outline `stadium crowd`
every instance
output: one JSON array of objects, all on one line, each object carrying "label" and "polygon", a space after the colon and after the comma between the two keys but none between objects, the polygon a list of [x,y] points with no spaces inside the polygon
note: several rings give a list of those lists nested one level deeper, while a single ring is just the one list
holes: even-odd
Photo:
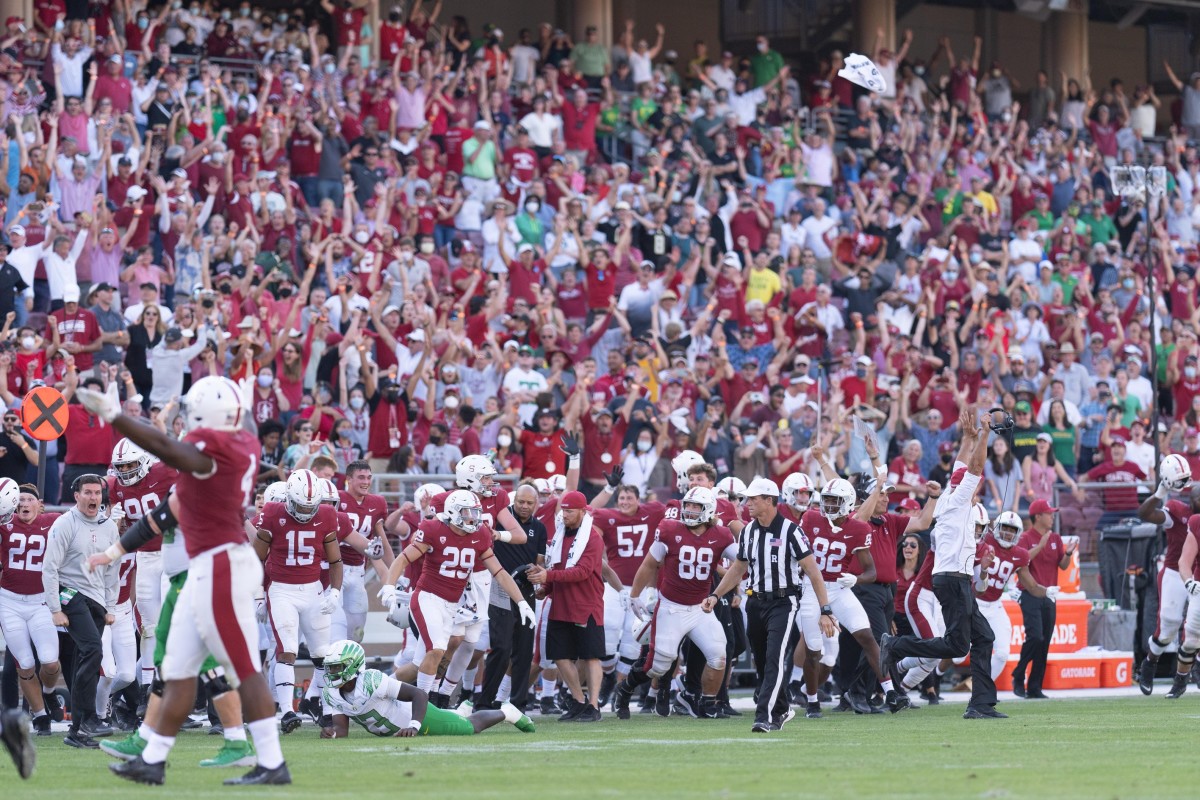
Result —
[{"label": "stadium crowd", "polygon": [[[960,51],[947,37],[928,58],[878,42],[873,54],[888,89],[873,95],[839,76],[840,50],[803,73],[760,36],[748,56],[696,42],[690,54],[664,49],[665,26],[624,25],[610,43],[589,27],[580,41],[544,22],[511,32],[419,0],[386,9],[377,30],[356,0],[265,10],[250,3],[39,0],[33,18],[9,17],[0,47],[0,199],[4,218],[0,273],[0,393],[7,407],[0,436],[0,479],[31,483],[39,457],[15,410],[33,386],[59,387],[71,402],[67,434],[47,448],[45,501],[76,504],[82,475],[108,475],[121,434],[76,396],[80,387],[115,395],[124,411],[177,438],[185,432],[182,398],[202,377],[225,376],[246,385],[260,446],[256,488],[328,466],[337,488],[363,494],[354,474],[451,475],[472,455],[489,461],[504,487],[530,482],[542,502],[563,495],[570,454],[582,454],[576,482],[587,499],[632,504],[677,500],[689,485],[679,455],[696,451],[732,502],[761,477],[783,487],[788,476],[860,478],[861,502],[883,459],[881,506],[913,517],[949,482],[971,410],[1011,414],[1011,435],[991,435],[980,498],[990,516],[1013,512],[1087,532],[1138,509],[1133,483],[1156,483],[1156,454],[1178,453],[1200,475],[1199,207],[1200,74],[1172,79],[1183,101],[1167,109],[1151,87],[1040,73],[1023,104],[1002,64],[981,68],[979,37]],[[1124,198],[1113,191],[1116,165],[1165,165],[1167,193]],[[917,567],[904,548],[894,555],[908,581]],[[388,559],[405,548],[389,518]],[[394,512],[412,513],[415,482]],[[1088,495],[1092,483],[1129,485]]]}]

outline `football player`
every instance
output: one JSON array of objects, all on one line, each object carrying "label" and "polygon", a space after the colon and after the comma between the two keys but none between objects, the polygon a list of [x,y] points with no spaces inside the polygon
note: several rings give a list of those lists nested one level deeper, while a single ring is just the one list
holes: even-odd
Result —
[{"label": "football player", "polygon": [[343,738],[349,735],[349,721],[353,720],[374,736],[394,737],[475,735],[502,722],[509,722],[522,732],[533,733],[536,729],[534,723],[511,704],[504,702],[499,710],[476,711],[468,716],[437,708],[429,702],[427,693],[374,669],[365,669],[366,654],[357,642],[341,641],[333,644],[325,661],[328,686],[323,691],[323,701],[333,712],[333,728],[322,731],[322,737]]},{"label": "football player", "polygon": [[165,778],[165,761],[196,697],[196,677],[203,661],[211,653],[226,667],[230,684],[238,688],[258,756],[258,765],[244,776],[229,780],[230,785],[285,784],[292,782],[280,746],[272,694],[262,674],[258,653],[255,596],[263,581],[263,568],[245,533],[244,509],[251,505],[261,446],[254,434],[243,425],[249,400],[237,384],[225,377],[207,376],[193,383],[185,402],[188,433],[179,440],[122,412],[118,398],[83,386],[75,392],[85,407],[137,444],[181,472],[174,487],[179,499],[179,525],[187,531],[186,546],[190,560],[189,579],[181,590],[176,606],[191,624],[173,626],[163,662],[163,715],[139,758],[109,767],[117,775],[140,783],[161,784]]},{"label": "football player", "polygon": [[[56,515],[38,515],[40,502],[33,487],[19,488],[13,480],[0,478],[0,630],[16,663],[20,689],[33,717],[33,726],[38,735],[49,736],[52,715],[62,720],[62,710],[53,692],[61,672],[59,661],[59,639],[48,608],[45,604],[42,577],[42,559],[46,549],[49,527]],[[40,670],[34,671],[40,661]]]},{"label": "football player", "polygon": [[119,580],[118,599],[113,623],[104,627],[101,638],[102,646],[101,673],[98,681],[95,701],[97,717],[106,724],[111,724],[109,713],[110,698],[137,680],[138,659],[136,626],[133,607],[130,596],[133,583],[136,579],[136,554],[128,554],[119,562]]},{"label": "football player", "polygon": [[725,677],[727,641],[724,628],[717,616],[702,611],[701,604],[711,591],[714,572],[722,560],[732,560],[736,555],[736,544],[732,533],[715,519],[717,501],[714,490],[704,487],[693,487],[683,496],[680,520],[663,520],[658,524],[655,540],[633,579],[632,604],[638,617],[648,616],[642,598],[644,589],[658,585],[658,601],[654,611],[650,649],[643,668],[632,671],[617,687],[614,705],[619,719],[629,718],[629,701],[638,686],[652,679],[659,679],[671,669],[685,635],[705,657],[697,715],[702,718],[718,718],[717,694]]},{"label": "football player", "polygon": [[1200,484],[1193,484],[1186,503],[1177,499],[1168,500],[1169,493],[1182,491],[1193,478],[1190,465],[1181,455],[1173,454],[1161,459],[1159,471],[1161,478],[1156,491],[1142,503],[1138,510],[1138,517],[1144,521],[1162,526],[1166,536],[1166,548],[1158,585],[1159,593],[1158,618],[1155,632],[1149,637],[1147,655],[1139,667],[1138,684],[1143,695],[1151,695],[1159,657],[1177,637],[1184,618],[1185,608],[1188,604],[1188,597],[1178,560],[1189,531],[1187,527],[1190,516],[1200,512]]},{"label": "football player", "polygon": [[[358,460],[346,465],[346,489],[340,493],[339,510],[347,514],[355,530],[368,540],[377,538],[382,542],[384,563],[389,565],[394,556],[384,531],[384,522],[387,516],[387,505],[382,496],[370,493],[373,477],[368,461]],[[347,637],[355,641],[361,641],[369,607],[365,584],[365,556],[353,547],[343,543],[342,548],[344,590],[342,599]]]},{"label": "football player", "polygon": [[[254,523],[258,531],[254,546],[271,584],[267,592],[267,608],[276,639],[276,662],[274,672],[275,699],[284,712],[280,724],[283,734],[290,733],[302,725],[301,717],[294,711],[295,660],[301,633],[307,643],[315,668],[320,669],[329,641],[330,618],[340,603],[341,562],[336,511],[330,506],[321,504],[323,490],[319,479],[308,469],[298,469],[289,476],[285,503],[266,503]],[[320,578],[322,557],[329,565],[329,588],[323,590]]]},{"label": "football player", "polygon": [[[115,446],[112,455],[112,474],[109,478],[108,495],[114,519],[122,531],[137,522],[164,500],[178,477],[178,472],[155,458],[127,438],[123,438]],[[161,539],[156,537],[136,554],[136,608],[141,626],[141,653],[139,683],[147,688],[154,677],[153,653],[155,648],[153,638],[162,601],[163,572],[160,553]]]},{"label": "football player", "polygon": [[1189,674],[1196,658],[1196,653],[1200,648],[1200,560],[1197,556],[1200,551],[1200,514],[1194,514],[1189,518],[1187,526],[1188,533],[1181,550],[1179,565],[1181,575],[1188,575],[1185,585],[1189,600],[1184,626],[1184,639],[1177,656],[1177,671],[1173,678],[1172,687],[1165,696],[1169,699],[1177,699],[1186,692]]}]

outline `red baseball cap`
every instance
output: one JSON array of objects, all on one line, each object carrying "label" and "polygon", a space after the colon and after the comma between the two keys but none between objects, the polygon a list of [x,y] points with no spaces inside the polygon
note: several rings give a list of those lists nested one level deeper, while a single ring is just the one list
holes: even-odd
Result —
[{"label": "red baseball cap", "polygon": [[898,507],[901,510],[920,510],[921,506],[916,500],[910,497],[906,497],[899,502]]},{"label": "red baseball cap", "polygon": [[1058,512],[1059,509],[1050,505],[1048,501],[1041,499],[1034,501],[1029,508],[1029,515],[1032,517],[1041,514],[1050,514]]},{"label": "red baseball cap", "polygon": [[582,510],[587,508],[587,501],[583,493],[576,491],[572,491],[564,494],[560,501],[560,507],[565,510]]}]

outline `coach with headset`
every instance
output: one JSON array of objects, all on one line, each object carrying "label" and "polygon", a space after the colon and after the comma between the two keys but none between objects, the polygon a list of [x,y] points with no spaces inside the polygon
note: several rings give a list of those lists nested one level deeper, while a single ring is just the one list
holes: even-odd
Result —
[{"label": "coach with headset", "polygon": [[752,520],[740,533],[737,557],[716,589],[703,603],[704,611],[711,612],[721,596],[734,589],[749,571],[748,635],[758,678],[757,705],[752,732],[778,731],[795,714],[790,709],[786,688],[792,655],[798,640],[797,618],[802,590],[801,571],[806,575],[816,594],[821,613],[820,626],[824,636],[835,635],[836,624],[829,606],[824,582],[814,560],[809,544],[799,525],[788,520],[778,513],[779,487],[767,478],[755,478],[744,492]]}]

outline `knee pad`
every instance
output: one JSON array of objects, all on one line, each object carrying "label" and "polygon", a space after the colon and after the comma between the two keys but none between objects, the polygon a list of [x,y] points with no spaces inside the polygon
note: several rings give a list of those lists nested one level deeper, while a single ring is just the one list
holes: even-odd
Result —
[{"label": "knee pad", "polygon": [[210,698],[217,698],[233,690],[226,677],[223,667],[218,666],[217,668],[205,672],[201,674],[201,679],[204,684],[207,693]]},{"label": "knee pad", "polygon": [[726,665],[726,661],[724,657],[717,657],[719,658],[708,659],[705,664],[710,668],[716,671],[723,671]]},{"label": "knee pad", "polygon": [[[620,664],[628,668],[626,671],[631,671],[634,666],[638,661],[637,656],[629,657],[622,655],[618,660]],[[639,645],[639,651],[641,649]]]},{"label": "knee pad", "polygon": [[1195,659],[1196,653],[1196,649],[1189,649],[1185,646],[1181,647],[1177,655],[1177,661],[1183,664],[1191,664]]},{"label": "knee pad", "polygon": [[163,695],[164,683],[160,676],[156,672],[156,674],[150,685],[150,692],[155,695],[161,698]]}]

